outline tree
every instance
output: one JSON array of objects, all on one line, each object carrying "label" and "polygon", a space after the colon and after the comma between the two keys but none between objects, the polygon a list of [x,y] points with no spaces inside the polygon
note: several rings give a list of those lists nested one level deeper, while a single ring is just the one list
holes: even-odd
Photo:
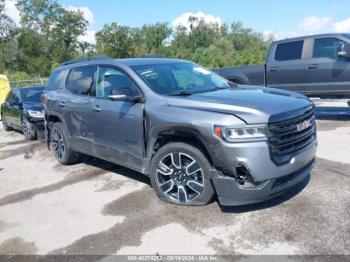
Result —
[{"label": "tree", "polygon": [[16,7],[19,9],[21,18],[21,27],[17,32],[15,39],[16,39],[19,52],[17,61],[17,67],[29,73],[33,73],[45,75],[49,74],[53,67],[66,60],[70,60],[78,55],[79,44],[78,37],[84,34],[87,28],[88,23],[84,18],[81,12],[75,11],[67,10],[53,0],[19,0]]},{"label": "tree", "polygon": [[114,22],[110,25],[104,25],[103,29],[96,33],[96,49],[98,54],[105,54],[112,57],[119,58],[124,58],[129,57],[134,55],[135,49],[133,44],[133,40],[131,36],[132,31],[130,27],[124,26]]},{"label": "tree", "polygon": [[5,12],[5,0],[0,0],[0,42],[5,41],[11,33],[15,28],[16,27],[14,22],[13,21]]},{"label": "tree", "polygon": [[141,30],[141,33],[143,41],[145,45],[146,51],[148,53],[161,54],[164,50],[163,51],[164,44],[166,39],[170,37],[172,30],[169,26],[168,23],[157,23],[153,25],[144,25]]}]

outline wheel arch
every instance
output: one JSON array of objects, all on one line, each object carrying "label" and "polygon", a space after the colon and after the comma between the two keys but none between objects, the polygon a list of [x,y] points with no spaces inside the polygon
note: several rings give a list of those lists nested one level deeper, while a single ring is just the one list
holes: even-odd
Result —
[{"label": "wheel arch", "polygon": [[196,129],[185,127],[178,127],[176,128],[172,127],[168,127],[160,130],[154,134],[153,134],[150,142],[147,147],[146,154],[146,160],[147,162],[145,166],[146,167],[145,174],[149,173],[149,168],[153,157],[158,150],[165,145],[174,142],[181,142],[189,144],[198,148],[206,157],[211,165],[213,165],[213,160],[211,156],[210,150],[206,144],[204,139]]}]

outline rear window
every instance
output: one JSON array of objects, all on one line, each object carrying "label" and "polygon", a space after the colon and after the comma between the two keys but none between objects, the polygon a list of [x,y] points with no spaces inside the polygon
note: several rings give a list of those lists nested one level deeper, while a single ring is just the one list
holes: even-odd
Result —
[{"label": "rear window", "polygon": [[302,39],[301,41],[297,41],[285,43],[278,44],[276,49],[275,56],[275,60],[280,61],[294,60],[298,60],[301,59],[302,55],[303,45],[304,41]]},{"label": "rear window", "polygon": [[86,95],[90,94],[91,89],[93,84],[93,78],[96,71],[96,67],[94,66],[87,66],[83,67],[80,67],[72,69],[69,75],[66,87],[67,87],[67,89],[76,94]]},{"label": "rear window", "polygon": [[46,90],[56,90],[60,88],[62,88],[63,84],[64,83],[67,72],[66,70],[62,70],[60,71],[54,71],[50,76]]}]

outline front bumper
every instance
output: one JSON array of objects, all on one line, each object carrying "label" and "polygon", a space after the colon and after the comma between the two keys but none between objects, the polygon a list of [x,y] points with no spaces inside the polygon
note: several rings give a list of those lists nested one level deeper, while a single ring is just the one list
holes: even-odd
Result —
[{"label": "front bumper", "polygon": [[220,204],[224,206],[233,206],[250,204],[265,201],[284,193],[308,179],[311,171],[314,166],[315,160],[313,160],[307,164],[307,165],[293,173],[289,174],[285,176],[268,180],[260,185],[256,187],[246,188],[240,186],[236,179],[232,177],[220,175],[217,171],[213,170],[211,171],[211,175],[218,197]]},{"label": "front bumper", "polygon": [[39,138],[42,142],[44,138],[44,131],[45,127],[44,123],[44,119],[40,119],[30,118],[28,120],[31,124],[33,129],[34,128],[36,130],[38,138],[38,140]]},{"label": "front bumper", "polygon": [[[271,159],[267,142],[237,143],[232,144],[221,142],[216,145],[215,151],[220,160],[216,165],[221,171],[212,170],[211,175],[219,200],[222,205],[244,205],[264,201],[284,192],[308,179],[310,173],[314,165],[316,155],[317,143],[316,139],[302,150],[294,155],[287,164],[278,166]],[[251,185],[241,185],[237,175],[239,166],[244,167],[250,178]]]}]

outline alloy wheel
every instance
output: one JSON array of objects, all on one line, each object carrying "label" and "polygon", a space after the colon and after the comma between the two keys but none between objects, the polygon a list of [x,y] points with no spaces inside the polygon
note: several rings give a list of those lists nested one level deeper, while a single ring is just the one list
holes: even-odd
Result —
[{"label": "alloy wheel", "polygon": [[65,154],[65,146],[63,137],[59,129],[58,128],[54,128],[51,135],[53,148],[54,153],[57,159],[61,160],[64,158]]},{"label": "alloy wheel", "polygon": [[201,167],[197,161],[192,157],[187,154],[179,152],[174,152],[166,155],[160,161],[156,172],[158,185],[161,191],[171,199],[178,203],[188,203],[193,201],[200,196],[203,191],[204,187],[204,178],[203,171]]},{"label": "alloy wheel", "polygon": [[27,121],[25,120],[23,120],[22,123],[22,131],[25,136],[25,137],[30,138],[32,134],[31,131],[30,127],[29,126]]}]

